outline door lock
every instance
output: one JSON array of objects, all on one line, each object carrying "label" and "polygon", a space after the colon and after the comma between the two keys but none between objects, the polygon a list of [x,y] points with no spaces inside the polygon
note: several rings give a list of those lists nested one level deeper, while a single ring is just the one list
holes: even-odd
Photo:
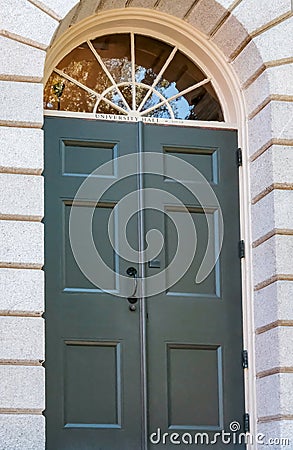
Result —
[{"label": "door lock", "polygon": [[134,289],[132,293],[127,299],[130,305],[129,307],[130,311],[135,311],[136,309],[135,303],[136,304],[138,300],[137,296],[136,298],[137,286],[137,269],[133,267],[129,267],[126,272],[128,276],[134,279]]},{"label": "door lock", "polygon": [[128,267],[126,271],[127,275],[130,277],[136,277],[137,273],[137,269],[133,267]]}]

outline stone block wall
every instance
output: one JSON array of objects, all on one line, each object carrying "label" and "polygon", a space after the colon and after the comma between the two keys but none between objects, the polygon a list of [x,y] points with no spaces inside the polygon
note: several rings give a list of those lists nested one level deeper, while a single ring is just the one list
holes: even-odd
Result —
[{"label": "stone block wall", "polygon": [[[225,56],[227,62],[237,75],[247,111],[248,150],[245,156],[247,170],[250,176],[251,232],[251,248],[254,290],[255,354],[249,357],[255,361],[256,373],[255,384],[258,431],[272,437],[292,437],[293,425],[292,397],[293,369],[292,351],[293,331],[293,267],[292,263],[293,245],[292,197],[293,181],[293,94],[292,90],[293,64],[292,48],[293,22],[291,0],[183,0],[50,0],[1,0],[0,37],[0,183],[1,196],[0,209],[0,396],[0,450],[41,450],[45,448],[45,425],[42,413],[45,407],[44,338],[44,322],[42,315],[44,308],[43,239],[43,136],[42,83],[46,52],[55,34],[60,35],[69,26],[88,16],[110,8],[142,7],[175,15],[204,34]],[[269,448],[281,449],[283,445],[276,445]]]}]

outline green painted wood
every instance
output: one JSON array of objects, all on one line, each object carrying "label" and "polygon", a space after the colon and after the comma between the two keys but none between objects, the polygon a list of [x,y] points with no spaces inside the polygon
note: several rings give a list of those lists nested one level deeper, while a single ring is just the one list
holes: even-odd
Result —
[{"label": "green painted wood", "polygon": [[[45,169],[46,337],[47,407],[47,450],[99,449],[108,450],[142,450],[142,434],[141,368],[139,310],[130,313],[127,300],[100,291],[82,274],[73,257],[68,238],[68,219],[72,200],[78,188],[88,174],[99,165],[123,155],[138,152],[138,124],[91,121],[77,119],[45,118]],[[147,369],[149,434],[160,428],[161,433],[207,432],[210,436],[223,428],[228,432],[230,422],[237,421],[242,425],[244,410],[243,372],[241,361],[242,339],[240,261],[238,257],[239,224],[238,179],[235,158],[237,139],[235,131],[198,129],[170,126],[144,125],[142,140],[145,152],[174,155],[197,167],[211,184],[220,202],[225,226],[224,242],[219,263],[203,284],[195,284],[193,280],[205,252],[207,237],[207,221],[197,202],[179,182],[168,182],[164,176],[144,175],[144,186],[165,190],[180,198],[189,208],[198,232],[198,249],[190,268],[182,278],[166,292],[147,298]],[[106,237],[108,221],[112,206],[127,194],[137,189],[137,177],[132,177],[110,190],[103,199],[105,203],[96,208],[93,223],[94,240],[106,262],[122,274],[132,263],[115,258]],[[171,221],[159,212],[147,210],[145,214],[145,232],[156,227],[165,237],[165,245],[151,268],[145,265],[148,276],[166,268],[176,251],[176,231]],[[133,248],[138,248],[138,224],[135,216],[129,225],[128,236]],[[158,444],[149,444],[149,450],[171,448],[162,442]],[[216,241],[217,233],[215,214],[211,213],[212,230]],[[214,448],[219,449],[245,447],[218,443]],[[168,163],[166,159],[162,168],[168,176]],[[190,445],[179,444],[176,448],[187,449]],[[186,181],[185,174],[178,173],[178,178]]]},{"label": "green painted wood", "polygon": [[[196,227],[198,244],[195,257],[189,269],[179,282],[167,291],[147,299],[148,325],[148,340],[149,430],[154,433],[159,427],[162,433],[189,433],[193,434],[207,432],[211,439],[214,433],[223,430],[230,431],[229,425],[233,420],[243,424],[244,404],[243,370],[241,362],[242,336],[241,275],[238,253],[239,229],[238,171],[235,161],[235,151],[237,147],[237,136],[235,131],[152,126],[146,125],[144,131],[144,151],[174,155],[197,167],[212,185],[221,206],[224,222],[224,240],[219,262],[205,281],[200,284],[195,284],[195,277],[205,252],[207,241],[207,221],[202,213],[196,209],[200,204],[179,181],[170,182],[164,177],[145,175],[145,187],[155,187],[173,194],[189,207]],[[165,269],[174,255],[177,245],[175,227],[162,215],[148,211],[146,215],[146,228],[158,228],[165,236],[165,245],[158,258],[161,262],[161,270]],[[244,448],[243,445],[230,445],[218,443],[214,448]],[[147,267],[147,277],[153,275],[158,269]],[[150,449],[170,448],[162,444],[150,445]],[[189,181],[184,173],[178,173],[178,180]],[[216,241],[218,227],[214,226],[212,230]],[[164,171],[168,177],[168,164],[164,162]],[[182,444],[177,448],[186,449],[191,446]],[[212,447],[201,445],[203,449]]]},{"label": "green painted wood", "polygon": [[[135,125],[107,123],[74,119],[46,118],[45,123],[45,209],[45,228],[46,316],[46,388],[47,450],[89,450],[104,449],[119,450],[123,449],[136,450],[141,447],[139,313],[130,313],[127,300],[98,291],[80,271],[73,258],[68,239],[68,220],[70,204],[85,176],[99,165],[113,157],[112,148],[117,147],[116,156],[136,151],[137,133]],[[106,262],[113,265],[113,253],[105,237],[111,207],[97,208],[93,223],[93,235]],[[124,195],[136,188],[136,177],[128,181],[127,187],[112,190],[104,199],[114,204]],[[133,243],[137,240],[137,224],[132,224]],[[124,274],[127,267],[126,262],[120,260],[120,269]],[[79,237],[83,239],[83,229]],[[84,198],[85,202],[94,199]]]}]

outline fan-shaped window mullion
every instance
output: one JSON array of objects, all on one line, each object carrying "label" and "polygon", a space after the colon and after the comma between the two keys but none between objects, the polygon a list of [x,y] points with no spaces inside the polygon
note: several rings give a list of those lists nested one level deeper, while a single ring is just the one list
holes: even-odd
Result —
[{"label": "fan-shaped window mullion", "polygon": [[132,71],[131,69],[132,77],[132,110],[135,111],[136,109],[136,97],[135,70],[135,44],[134,33],[131,33],[131,63]]},{"label": "fan-shaped window mullion", "polygon": [[[45,89],[44,98],[45,108],[52,109],[91,112],[95,114],[103,112],[110,114],[120,113],[124,115],[145,117],[150,116],[186,120],[203,120],[224,121],[223,115],[219,100],[210,78],[206,76],[202,70],[176,47],[153,38],[132,33],[113,34],[86,41],[66,56],[53,71],[69,83],[65,89],[62,80],[54,81],[54,77],[50,77]],[[76,91],[73,99],[70,99],[70,88],[73,84],[87,93],[82,96]]]},{"label": "fan-shaped window mullion", "polygon": [[95,57],[101,66],[108,77],[112,84],[117,90],[120,95],[123,102],[126,107],[126,108],[129,112],[130,110],[129,106],[125,99],[123,95],[120,91],[114,79],[103,62],[102,58],[100,56],[95,49],[91,42],[92,41],[87,41],[87,43],[89,47],[93,53]]},{"label": "fan-shaped window mullion", "polygon": [[142,115],[148,114],[150,112],[159,107],[169,103],[172,101],[177,99],[194,90],[195,90],[201,86],[210,82],[210,79],[208,78],[199,83],[196,84],[188,88],[181,92],[163,100],[158,104],[142,112]]},{"label": "fan-shaped window mullion", "polygon": [[[102,98],[101,94],[98,93],[76,80],[67,74],[57,69],[53,69],[57,74],[71,82],[89,93],[95,96],[100,100]],[[114,103],[107,99],[103,98],[103,100],[111,106],[124,114],[127,114],[127,112]]]},{"label": "fan-shaped window mullion", "polygon": [[[154,88],[156,87],[162,77],[163,74],[166,69],[170,63],[173,59],[175,54],[177,51],[177,47],[174,47],[169,57],[166,61],[161,70],[155,79],[151,87]],[[143,107],[151,94],[151,90],[150,90],[141,103],[138,108],[137,111],[140,112]]]}]

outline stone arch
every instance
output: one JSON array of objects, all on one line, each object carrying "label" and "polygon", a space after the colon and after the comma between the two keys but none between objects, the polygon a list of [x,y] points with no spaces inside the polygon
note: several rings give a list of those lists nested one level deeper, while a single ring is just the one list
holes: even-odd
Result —
[{"label": "stone arch", "polygon": [[[252,31],[253,27],[261,29],[269,18],[261,17],[253,25],[244,8],[235,8],[240,1],[234,2],[230,0],[204,0],[198,1],[190,0],[183,2],[175,2],[171,0],[95,0],[89,1],[81,0],[60,23],[52,41],[53,43],[69,28],[94,15],[99,15],[106,11],[117,9],[130,9],[138,7],[146,9],[152,13],[161,12],[183,20],[187,27],[192,27],[204,35],[206,39],[213,42],[236,72],[241,86],[245,87],[250,84],[265,67],[265,62],[256,42],[251,41],[256,34],[256,30]],[[276,7],[270,18],[275,19],[278,12]],[[238,58],[246,47],[246,54],[242,58]],[[242,73],[245,68],[247,73]]]},{"label": "stone arch", "polygon": [[[42,315],[43,309],[43,278],[41,269],[43,265],[43,236],[42,231],[43,199],[41,178],[43,145],[41,128],[43,119],[42,96],[46,51],[69,28],[88,17],[110,9],[140,7],[153,12],[160,11],[178,17],[205,39],[212,42],[236,76],[239,93],[245,100],[242,104],[243,123],[247,122],[248,127],[240,130],[242,141],[248,150],[244,163],[247,176],[243,181],[243,190],[250,193],[242,212],[247,228],[242,230],[248,243],[247,258],[253,265],[253,280],[244,270],[244,280],[247,292],[255,290],[253,311],[251,302],[243,313],[256,329],[256,360],[257,382],[254,378],[254,357],[250,355],[250,395],[247,406],[250,413],[254,408],[254,392],[257,387],[258,418],[260,431],[270,430],[268,436],[289,436],[290,419],[286,398],[290,399],[288,378],[293,363],[281,353],[280,346],[290,318],[279,305],[284,303],[293,279],[288,248],[293,247],[292,228],[280,208],[293,186],[286,169],[293,166],[292,153],[292,104],[293,96],[290,79],[293,65],[292,50],[288,37],[292,32],[291,0],[195,0],[80,0],[9,0],[2,7],[0,78],[0,98],[2,106],[0,117],[0,167],[4,198],[0,216],[1,233],[6,237],[0,255],[1,272],[6,288],[0,311],[0,318],[10,345],[0,349],[1,375],[7,382],[5,396],[0,396],[0,421],[4,422],[6,448],[44,448],[44,419],[41,414],[44,407],[44,371],[40,362],[44,360]],[[268,338],[276,352],[268,359],[264,357],[265,342]],[[251,332],[246,343],[253,351],[255,338]],[[272,213],[277,209],[280,213],[277,219]],[[252,417],[252,424],[256,424],[256,417]],[[268,208],[272,212],[268,219]]]}]

